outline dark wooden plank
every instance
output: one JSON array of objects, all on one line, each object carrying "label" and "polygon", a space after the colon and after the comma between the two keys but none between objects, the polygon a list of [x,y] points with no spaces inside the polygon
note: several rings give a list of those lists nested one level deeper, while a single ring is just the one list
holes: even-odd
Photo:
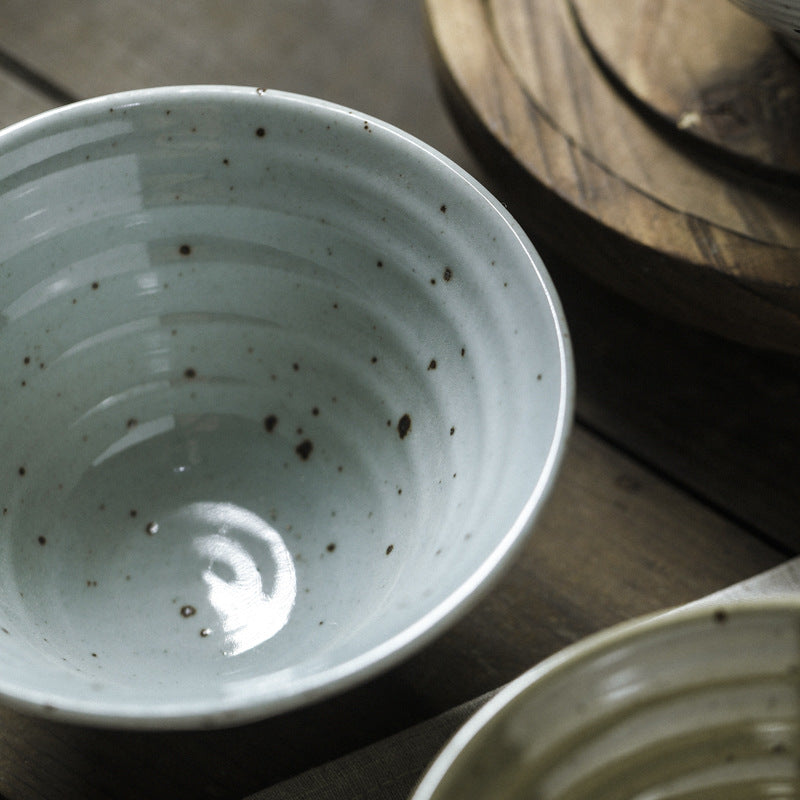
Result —
[{"label": "dark wooden plank", "polygon": [[52,99],[33,88],[18,76],[4,69],[0,62],[0,123],[0,127],[5,127],[20,120],[47,110],[57,104]]},{"label": "dark wooden plank", "polygon": [[422,10],[418,3],[387,3],[376,0],[340,3],[317,0],[239,0],[235,3],[221,3],[216,0],[176,0],[157,4],[120,0],[88,0],[67,4],[57,0],[39,0],[34,14],[28,0],[8,0],[3,3],[0,49],[78,98],[149,86],[206,83],[260,86],[313,95],[354,108],[400,126],[459,160],[472,161],[455,135],[437,97],[422,20]]},{"label": "dark wooden plank", "polygon": [[92,798],[237,798],[401,730],[506,682],[551,653],[589,633],[629,617],[694,599],[782,562],[782,556],[579,428],[573,437],[562,476],[536,530],[518,560],[486,598],[432,645],[381,677],[331,700],[257,724],[227,731],[176,733],[133,733],[94,730],[25,717],[7,709],[0,711],[0,793],[10,800]]}]

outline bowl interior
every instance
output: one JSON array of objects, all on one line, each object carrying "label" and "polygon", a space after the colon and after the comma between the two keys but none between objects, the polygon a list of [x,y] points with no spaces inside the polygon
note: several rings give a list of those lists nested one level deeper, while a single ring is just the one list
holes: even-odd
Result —
[{"label": "bowl interior", "polygon": [[800,796],[800,777],[797,766],[800,749],[800,601],[794,599],[736,603],[728,607],[685,610],[625,625],[584,641],[540,665],[491,701],[457,734],[420,784],[413,800],[452,800],[463,797],[512,800],[533,797],[555,800],[609,800],[619,797],[712,800]]},{"label": "bowl interior", "polygon": [[295,704],[396,656],[435,631],[494,573],[526,532],[560,458],[570,407],[570,363],[557,301],[538,257],[502,208],[451,163],[392,127],[345,109],[293,95],[244,89],[196,87],[127,94],[80,103],[17,126],[0,135],[0,382],[5,424],[0,432],[0,644],[0,692],[12,701],[93,719],[142,720],[255,716]]}]

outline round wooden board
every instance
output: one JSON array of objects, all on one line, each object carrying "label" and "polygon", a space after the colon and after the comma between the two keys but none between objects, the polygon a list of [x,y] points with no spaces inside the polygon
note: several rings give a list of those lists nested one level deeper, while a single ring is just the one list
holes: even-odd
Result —
[{"label": "round wooden board", "polygon": [[596,59],[617,84],[668,126],[669,133],[685,135],[713,149],[712,156],[742,160],[739,168],[765,170],[765,178],[800,182],[800,60],[777,43],[770,29],[727,2],[698,2],[694,0],[570,0],[579,29]]},{"label": "round wooden board", "polygon": [[[427,0],[428,17],[444,94],[460,129],[497,184],[496,189],[541,248],[590,273],[599,281],[652,310],[748,344],[800,354],[800,188],[792,180],[770,179],[769,170],[743,168],[746,161],[720,157],[715,147],[697,148],[683,130],[670,130],[605,71],[588,45],[569,0]],[[668,5],[679,0],[640,0],[637,9]],[[721,15],[728,0],[705,0],[706,4]]]}]

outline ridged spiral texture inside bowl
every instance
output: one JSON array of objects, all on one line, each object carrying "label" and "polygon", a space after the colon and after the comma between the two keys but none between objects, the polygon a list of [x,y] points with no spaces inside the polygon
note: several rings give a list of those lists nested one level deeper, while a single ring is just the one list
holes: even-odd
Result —
[{"label": "ridged spiral texture inside bowl", "polygon": [[649,798],[661,800],[737,800],[800,798],[800,607],[795,600],[789,606],[694,613],[681,622],[651,625],[649,630],[626,633],[557,660],[486,719],[465,744],[442,764],[413,800],[454,800],[459,797],[499,800],[611,800]]},{"label": "ridged spiral texture inside bowl", "polygon": [[89,103],[6,133],[0,147],[0,382],[4,423],[0,435],[0,644],[4,646],[0,691],[9,699],[67,713],[175,717],[188,709],[258,714],[288,705],[408,646],[474,591],[516,544],[557,460],[566,414],[566,360],[555,302],[518,231],[486,196],[445,162],[392,129],[345,110],[282,95],[241,91],[163,94]]}]

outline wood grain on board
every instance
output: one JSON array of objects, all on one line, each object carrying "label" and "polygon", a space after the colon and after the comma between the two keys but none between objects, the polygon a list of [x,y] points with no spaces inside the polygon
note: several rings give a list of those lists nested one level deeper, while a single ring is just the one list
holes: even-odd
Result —
[{"label": "wood grain on board", "polygon": [[800,61],[778,43],[768,28],[727,1],[698,3],[694,0],[570,0],[581,35],[603,68],[647,111],[660,118],[668,135],[690,137],[695,143],[709,146],[708,154],[737,160],[744,170],[764,170],[765,177],[800,182]]},{"label": "wood grain on board", "polygon": [[568,0],[488,0],[428,0],[427,9],[447,98],[463,134],[482,163],[489,165],[515,206],[525,203],[536,209],[529,231],[555,252],[617,292],[655,312],[747,344],[800,354],[800,187],[734,168],[684,145],[686,136],[668,136],[608,78],[587,46]]}]

